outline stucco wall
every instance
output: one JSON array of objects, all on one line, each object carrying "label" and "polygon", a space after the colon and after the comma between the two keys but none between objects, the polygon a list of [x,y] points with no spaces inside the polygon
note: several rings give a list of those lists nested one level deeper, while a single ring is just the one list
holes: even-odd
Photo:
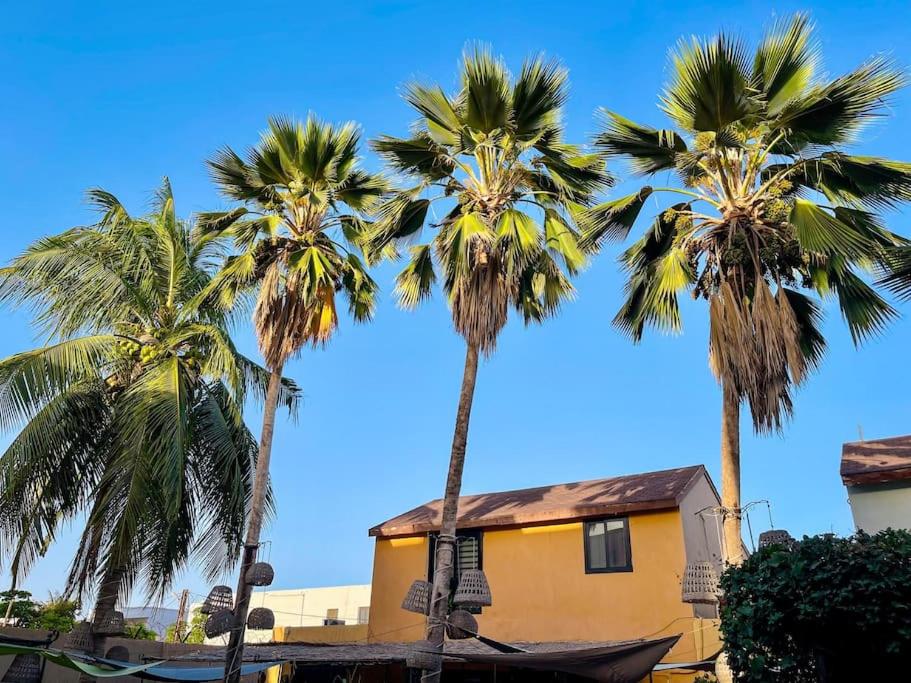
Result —
[{"label": "stucco wall", "polygon": [[[703,653],[693,633],[697,627],[700,638],[708,628],[694,618],[691,607],[681,601],[680,579],[686,560],[680,512],[676,510],[629,516],[633,572],[585,574],[582,522],[488,530],[483,535],[483,566],[493,593],[493,607],[485,608],[478,618],[480,633],[504,641],[620,640],[681,632],[685,635],[672,653],[679,662]],[[405,611],[399,606],[412,580],[427,577],[427,538],[418,536],[378,540],[376,544],[371,612],[370,636],[373,641],[408,641],[423,638],[423,617]]]},{"label": "stucco wall", "polygon": [[[358,624],[359,607],[369,607],[371,596],[371,585],[365,584],[341,586],[284,590],[255,591],[250,602],[250,608],[267,607],[274,612],[276,627],[321,627],[329,609],[338,609],[338,619],[345,621],[346,625]],[[253,631],[247,630],[245,636],[245,642],[268,642],[272,639],[273,631]],[[206,640],[207,644],[221,645],[226,644],[227,636]],[[201,606],[195,603],[190,610]]]},{"label": "stucco wall", "polygon": [[856,529],[874,533],[890,527],[894,528],[911,529],[911,484],[904,482],[887,484],[877,484],[848,487],[848,496]]}]

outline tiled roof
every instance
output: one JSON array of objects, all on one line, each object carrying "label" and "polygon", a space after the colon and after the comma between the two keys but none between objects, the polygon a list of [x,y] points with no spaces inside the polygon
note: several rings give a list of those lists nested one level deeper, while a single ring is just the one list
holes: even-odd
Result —
[{"label": "tiled roof", "polygon": [[911,435],[897,437],[848,443],[843,444],[841,464],[841,474],[843,482],[848,485],[878,483],[907,479],[911,480]]},{"label": "tiled roof", "polygon": [[[541,523],[650,510],[669,509],[679,506],[681,499],[700,475],[708,476],[702,465],[581,482],[502,492],[463,496],[459,500],[459,528],[483,528]],[[439,529],[441,516],[441,500],[436,499],[371,528],[368,534],[381,537],[417,534]]]}]

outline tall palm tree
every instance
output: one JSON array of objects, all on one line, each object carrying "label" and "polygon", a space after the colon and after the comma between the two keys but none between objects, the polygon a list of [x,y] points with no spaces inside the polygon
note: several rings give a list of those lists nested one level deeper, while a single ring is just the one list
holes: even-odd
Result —
[{"label": "tall palm tree", "polygon": [[[196,556],[211,577],[232,566],[239,554],[256,458],[256,443],[241,418],[245,397],[266,392],[267,372],[237,352],[229,336],[228,321],[219,307],[200,305],[199,296],[212,278],[218,247],[211,239],[192,237],[189,225],[177,218],[170,186],[166,178],[156,195],[151,215],[134,219],[115,196],[102,190],[89,191],[88,199],[101,215],[97,223],[38,240],[0,272],[0,300],[33,311],[38,328],[50,338],[47,345],[0,360],[0,428],[19,432],[0,458],[0,538],[15,580],[21,578],[54,541],[61,525],[85,513],[86,523],[68,577],[69,591],[78,595],[95,588],[94,625],[99,626],[136,582],[144,582],[151,596],[164,596],[178,571]],[[292,407],[297,394],[293,385],[285,384],[282,398]]]},{"label": "tall palm tree", "polygon": [[236,622],[230,638],[226,660],[225,681],[239,681],[244,629],[251,589],[244,579],[247,568],[254,561],[260,538],[280,378],[284,364],[306,345],[317,347],[329,342],[338,325],[336,296],[341,292],[355,321],[362,322],[371,319],[377,287],[355,252],[370,224],[360,216],[387,190],[383,178],[358,168],[359,130],[351,123],[336,127],[309,117],[305,124],[282,118],[272,118],[259,143],[242,158],[229,147],[219,151],[208,163],[214,180],[225,196],[240,203],[230,211],[205,213],[198,217],[201,234],[233,236],[238,253],[228,258],[207,296],[229,307],[240,296],[255,295],[254,323],[259,345],[271,375],[267,393],[251,509],[235,607]]},{"label": "tall palm tree", "polygon": [[680,198],[660,213],[642,237],[624,252],[621,260],[629,274],[625,302],[613,322],[638,342],[646,325],[676,332],[681,326],[677,295],[684,290],[708,303],[710,323],[710,365],[722,389],[721,465],[726,557],[731,563],[742,559],[739,420],[741,403],[747,402],[756,432],[778,431],[792,410],[792,392],[820,362],[824,351],[820,299],[836,298],[855,343],[881,330],[896,313],[863,275],[875,266],[889,265],[885,254],[903,241],[884,227],[880,212],[911,198],[911,164],[875,157],[855,155],[846,150],[866,125],[885,113],[888,97],[905,84],[905,77],[888,60],[877,57],[834,80],[818,75],[819,50],[806,15],[773,26],[748,60],[746,46],[728,35],[681,42],[672,57],[672,76],[659,105],[677,129],[655,129],[606,110],[595,145],[610,157],[624,157],[641,176],[666,172],[677,180],[671,187],[644,187],[634,195],[616,200],[615,219],[585,232],[584,246],[595,246],[606,236],[626,236],[648,195],[661,192]]},{"label": "tall palm tree", "polygon": [[[568,277],[582,267],[585,258],[577,244],[577,223],[590,216],[593,195],[610,184],[603,157],[563,141],[561,111],[567,95],[567,72],[556,63],[537,58],[528,60],[514,80],[503,62],[482,48],[465,52],[460,74],[461,90],[450,96],[440,87],[412,83],[406,87],[405,99],[420,115],[409,138],[382,136],[371,144],[390,166],[413,180],[413,186],[389,199],[379,210],[371,244],[374,252],[398,241],[414,240],[424,227],[432,202],[443,201],[448,205],[443,219],[428,225],[437,232],[429,242],[411,247],[408,263],[396,280],[400,304],[410,309],[430,295],[439,269],[456,330],[466,341],[466,355],[445,490],[427,638],[441,651],[453,572],[453,550],[470,415],[480,354],[491,354],[512,307],[529,323],[543,321],[574,293]],[[437,678],[440,670],[427,673]]]}]

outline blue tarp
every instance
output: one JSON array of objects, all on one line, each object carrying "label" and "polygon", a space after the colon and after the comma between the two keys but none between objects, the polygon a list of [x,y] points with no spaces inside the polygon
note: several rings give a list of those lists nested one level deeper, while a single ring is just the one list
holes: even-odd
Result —
[{"label": "blue tarp", "polygon": [[[222,681],[224,674],[224,667],[181,668],[166,666],[157,666],[152,669],[148,669],[134,676],[147,680],[156,681],[169,681],[176,682],[185,681],[189,682]],[[241,668],[241,675],[247,675],[261,672],[271,667],[281,665],[282,661],[244,664]]]}]

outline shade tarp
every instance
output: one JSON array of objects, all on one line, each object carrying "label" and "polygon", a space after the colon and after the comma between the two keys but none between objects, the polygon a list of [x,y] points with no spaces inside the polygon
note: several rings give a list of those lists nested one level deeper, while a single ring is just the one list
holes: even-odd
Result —
[{"label": "shade tarp", "polygon": [[157,661],[142,665],[132,665],[128,663],[121,663],[123,668],[114,669],[97,665],[85,660],[86,658],[77,654],[46,648],[0,643],[0,655],[36,654],[57,665],[78,671],[97,678],[112,678],[138,674],[148,669],[158,666],[161,662]]},{"label": "shade tarp", "polygon": [[446,653],[447,657],[455,657],[472,662],[539,670],[555,671],[582,676],[606,683],[637,683],[647,676],[680,638],[679,634],[673,636],[652,640],[646,640],[622,644],[552,652],[527,652],[484,654],[476,653]]},{"label": "shade tarp", "polygon": [[[114,678],[128,676],[135,676],[145,680],[179,682],[203,682],[223,680],[223,667],[180,668],[162,666],[165,660],[154,661],[146,664],[136,665],[126,662],[92,657],[73,652],[69,652],[42,647],[37,647],[0,642],[0,655],[36,654],[57,665],[84,673],[96,678]],[[280,661],[245,663],[241,668],[241,675],[254,674],[284,663]]]}]

